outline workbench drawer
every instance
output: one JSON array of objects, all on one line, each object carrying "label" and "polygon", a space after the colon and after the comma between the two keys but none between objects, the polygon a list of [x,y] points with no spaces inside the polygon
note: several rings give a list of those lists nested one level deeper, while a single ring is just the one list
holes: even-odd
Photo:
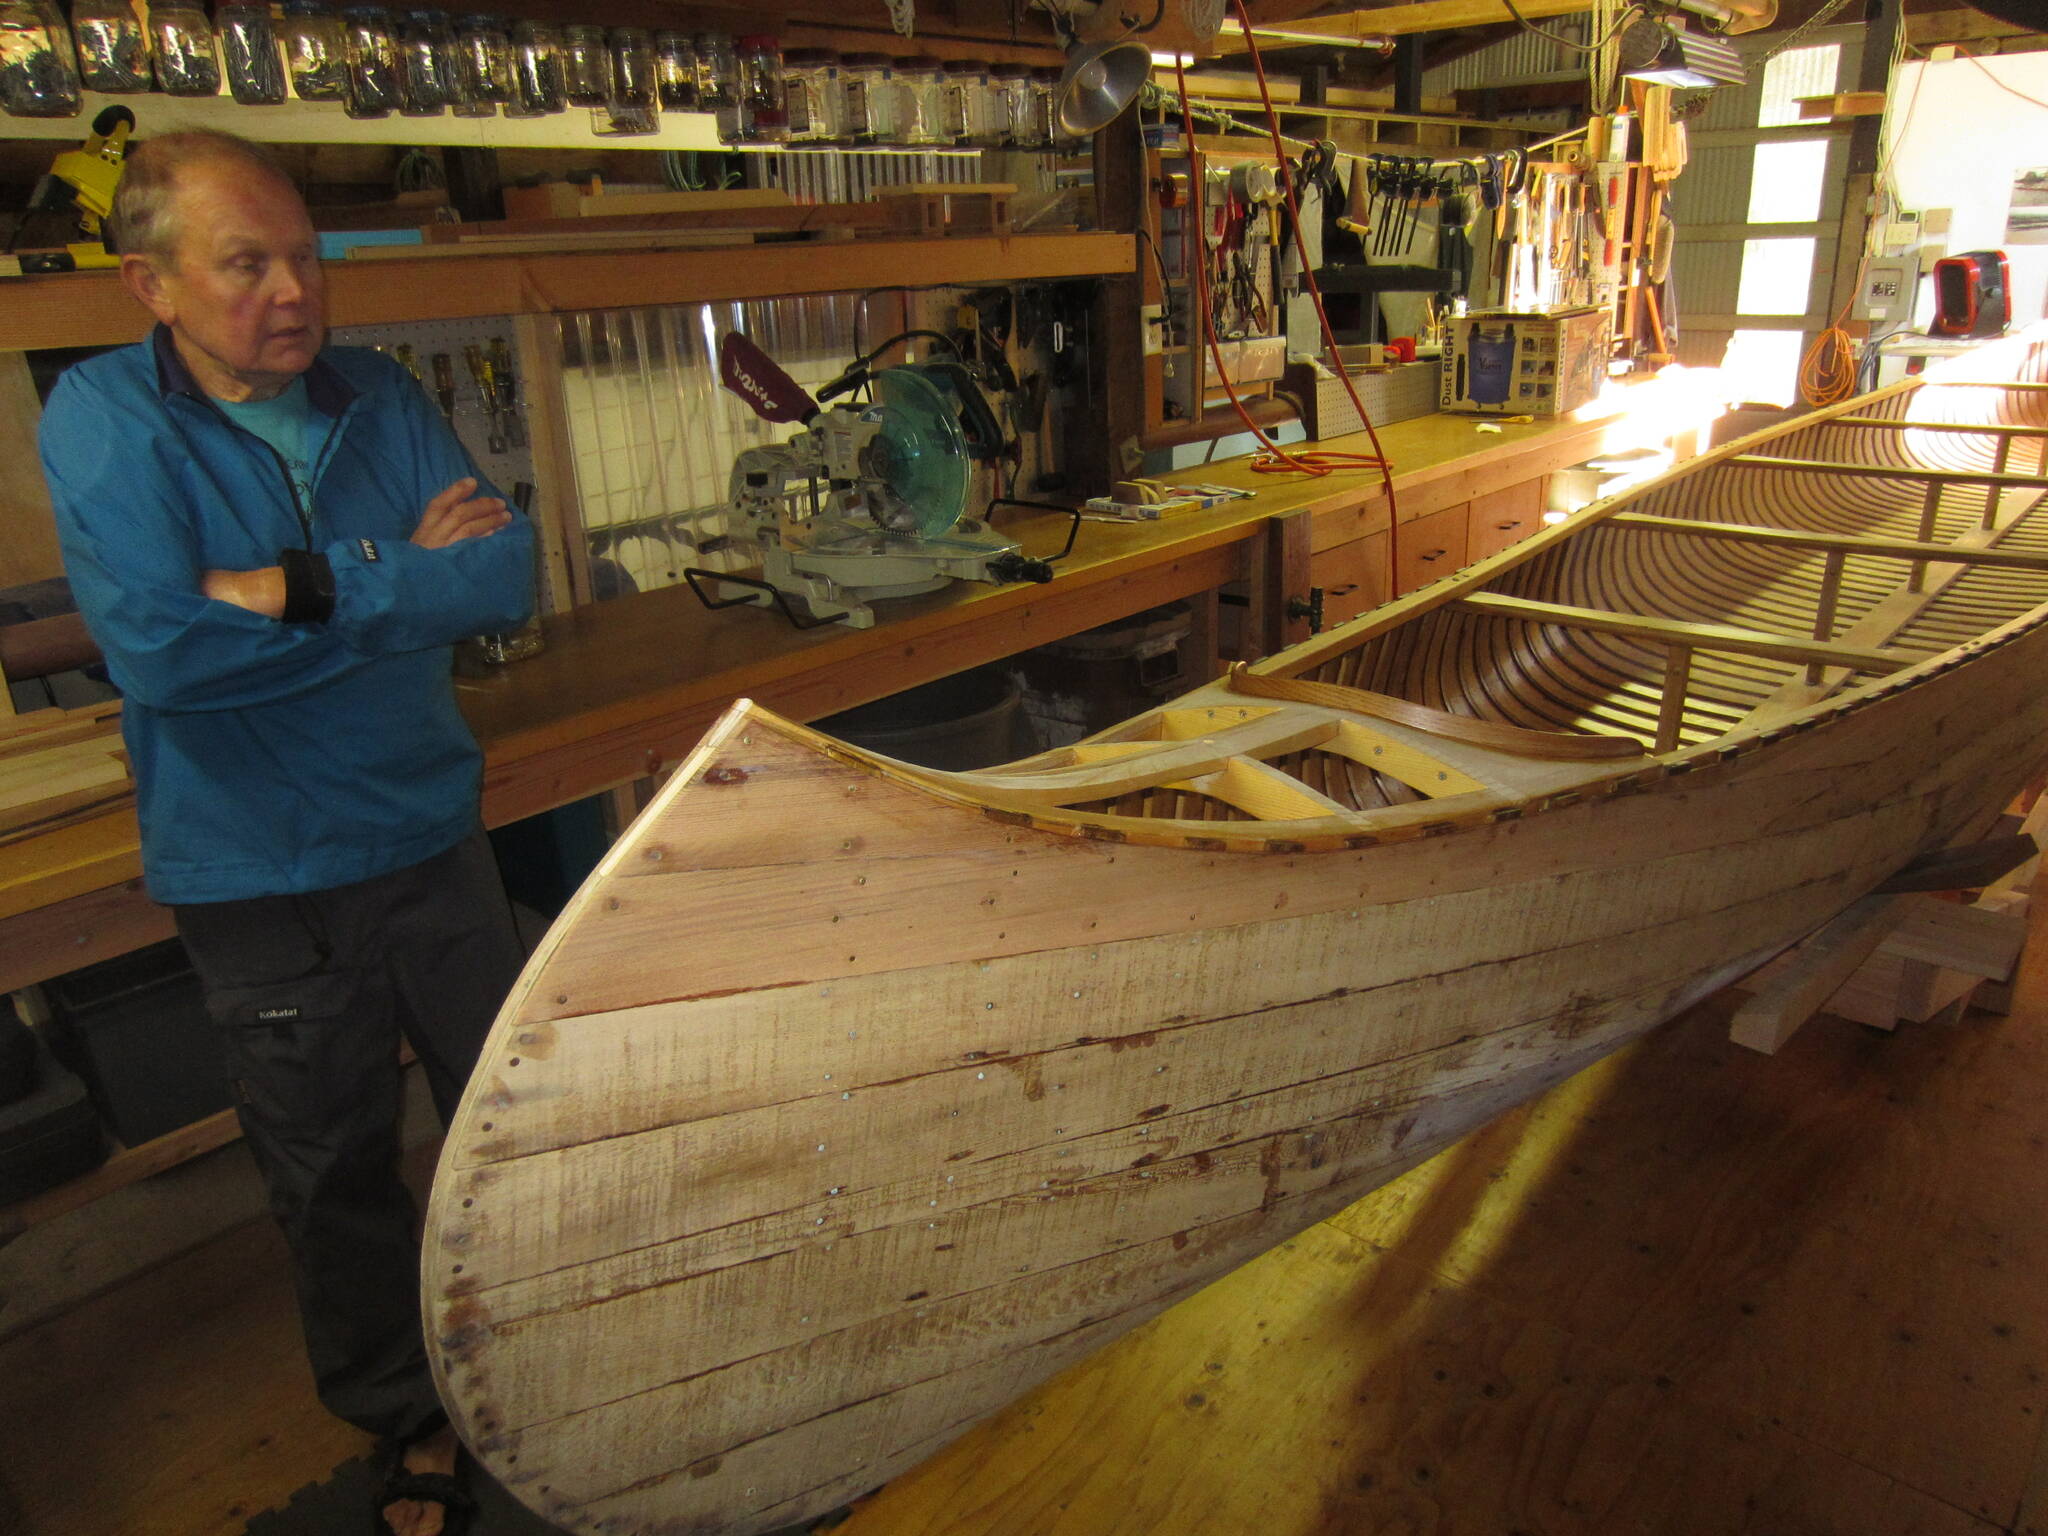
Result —
[{"label": "workbench drawer", "polygon": [[1317,553],[1311,557],[1311,583],[1323,591],[1323,629],[1328,630],[1389,599],[1388,535],[1381,531]]},{"label": "workbench drawer", "polygon": [[1511,546],[1540,528],[1545,486],[1542,480],[1536,479],[1475,497],[1468,503],[1467,562],[1476,562]]},{"label": "workbench drawer", "polygon": [[1396,596],[1405,594],[1452,573],[1467,562],[1467,524],[1471,502],[1457,504],[1401,524],[1395,548]]}]

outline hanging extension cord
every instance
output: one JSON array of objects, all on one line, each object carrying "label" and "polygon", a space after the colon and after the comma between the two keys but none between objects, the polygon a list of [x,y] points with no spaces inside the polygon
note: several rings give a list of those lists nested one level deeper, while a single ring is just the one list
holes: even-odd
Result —
[{"label": "hanging extension cord", "polygon": [[[1295,453],[1282,446],[1254,420],[1224,366],[1215,327],[1205,252],[1203,258],[1190,261],[1202,333],[1213,363],[1215,374],[1248,432],[1261,444],[1261,451],[1254,454],[1248,467],[1259,473],[1300,473],[1321,477],[1342,469],[1379,468],[1385,478],[1385,458],[1333,450]],[[1190,175],[1189,230],[1197,239],[1206,228],[1207,215],[1202,177]],[[1175,67],[1183,127],[1191,162],[1194,151],[1192,110],[1186,89],[1184,69],[1177,58]],[[1298,214],[1296,214],[1296,239],[1300,241]],[[1303,249],[1304,272],[1307,276],[1307,256]],[[1362,406],[1358,407],[1361,421],[1366,421]]]}]

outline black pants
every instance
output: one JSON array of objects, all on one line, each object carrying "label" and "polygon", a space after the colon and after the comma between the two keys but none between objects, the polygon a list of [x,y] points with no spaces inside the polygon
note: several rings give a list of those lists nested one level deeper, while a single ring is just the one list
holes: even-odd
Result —
[{"label": "black pants", "polygon": [[400,1034],[413,1045],[444,1123],[449,1119],[523,957],[488,841],[480,832],[441,855],[383,877],[325,891],[173,908],[177,926],[205,988],[210,1013],[224,1031],[239,1118],[290,1249],[306,1343],[321,1401],[336,1415],[372,1433],[409,1439],[436,1426],[442,1414],[423,1351],[415,1204],[399,1175]]}]

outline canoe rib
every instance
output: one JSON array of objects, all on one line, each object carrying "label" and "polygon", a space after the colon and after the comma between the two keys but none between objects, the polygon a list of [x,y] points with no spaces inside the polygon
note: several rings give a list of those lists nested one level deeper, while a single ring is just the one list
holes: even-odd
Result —
[{"label": "canoe rib", "polygon": [[[1761,474],[1726,461],[1762,442],[1788,456],[1982,472],[1999,434],[1877,432],[1820,415],[1719,455],[1402,603],[1082,743],[981,773],[943,774],[880,758],[736,703],[574,897],[508,1000],[448,1138],[429,1213],[423,1279],[431,1355],[453,1421],[481,1460],[528,1504],[575,1532],[764,1532],[814,1516],[898,1472],[1050,1373],[1779,952],[1929,852],[1981,836],[2048,740],[2048,575],[2034,559],[1970,562],[1974,547],[2048,557],[2031,489],[2000,485],[1990,530],[1978,495],[1881,478]],[[1835,413],[2021,425],[2041,392],[1901,387]],[[1886,543],[1884,551],[1601,522],[1623,512]],[[1911,591],[1896,569],[1931,506],[1943,548]],[[1893,670],[1804,679],[1816,654]],[[1634,633],[1559,624],[1558,610],[1618,615]],[[1988,350],[2029,379],[2040,372],[2031,341]],[[1780,655],[1712,648],[1759,633]],[[1832,645],[1797,638],[1826,617]]]}]

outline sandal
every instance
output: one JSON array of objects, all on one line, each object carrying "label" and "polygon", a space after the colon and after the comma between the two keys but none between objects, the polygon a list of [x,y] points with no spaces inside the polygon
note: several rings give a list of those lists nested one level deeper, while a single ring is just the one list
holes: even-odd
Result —
[{"label": "sandal", "polygon": [[379,1459],[384,1469],[373,1500],[371,1529],[374,1536],[392,1536],[392,1528],[383,1516],[386,1506],[402,1500],[439,1504],[443,1510],[442,1536],[466,1536],[478,1506],[461,1475],[462,1453],[458,1453],[457,1474],[409,1471],[403,1464],[404,1443],[388,1440]]}]

